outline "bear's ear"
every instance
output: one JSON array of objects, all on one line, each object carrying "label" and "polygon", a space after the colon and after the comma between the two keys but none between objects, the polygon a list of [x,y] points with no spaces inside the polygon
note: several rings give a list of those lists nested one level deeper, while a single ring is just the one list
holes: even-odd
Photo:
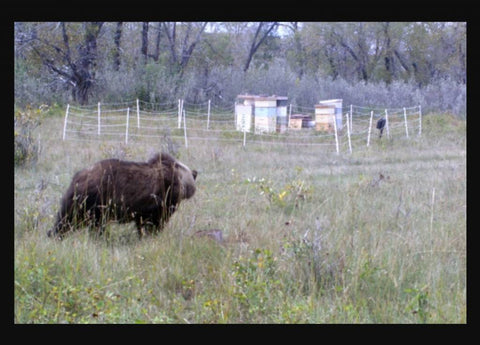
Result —
[{"label": "bear's ear", "polygon": [[153,165],[158,164],[160,161],[160,153],[159,155],[158,153],[154,155],[148,162],[148,164]]},{"label": "bear's ear", "polygon": [[198,173],[196,170],[192,170],[192,174],[195,181]]},{"label": "bear's ear", "polygon": [[161,160],[165,162],[174,162],[177,160],[170,155],[170,154],[162,152],[161,155]]}]

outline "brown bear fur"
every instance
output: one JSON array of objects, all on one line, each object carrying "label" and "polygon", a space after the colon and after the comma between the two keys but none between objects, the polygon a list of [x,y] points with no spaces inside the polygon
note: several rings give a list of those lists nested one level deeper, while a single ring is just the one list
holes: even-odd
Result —
[{"label": "brown bear fur", "polygon": [[168,154],[157,154],[147,162],[139,162],[123,161],[116,159],[108,159],[95,163],[92,167],[80,171],[75,174],[69,187],[62,199],[60,208],[54,228],[47,233],[49,237],[62,238],[63,234],[69,230],[85,226],[95,226],[103,230],[105,223],[111,219],[124,223],[135,221],[140,236],[147,230],[160,231],[171,216],[175,211],[181,200],[191,198],[195,192],[195,181],[197,174],[196,170],[191,170]]}]

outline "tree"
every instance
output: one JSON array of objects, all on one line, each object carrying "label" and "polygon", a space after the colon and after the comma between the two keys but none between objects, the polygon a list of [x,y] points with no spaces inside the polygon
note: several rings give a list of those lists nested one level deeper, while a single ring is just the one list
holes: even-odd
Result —
[{"label": "tree", "polygon": [[120,65],[120,44],[122,33],[123,26],[123,22],[117,22],[116,28],[114,36],[114,43],[115,49],[113,55],[113,67],[115,71],[119,71]]},{"label": "tree", "polygon": [[163,26],[168,42],[168,46],[170,54],[170,58],[171,66],[174,66],[174,72],[178,73],[181,78],[192,56],[194,49],[199,42],[208,22],[194,22],[180,23],[181,34],[183,34],[183,39],[179,39],[177,31],[177,22],[173,22],[169,23],[165,22]]},{"label": "tree", "polygon": [[[145,90],[149,98],[164,99],[180,96],[199,101],[220,95],[231,98],[259,77],[275,80],[293,76],[296,86],[304,81],[318,84],[322,78],[342,79],[352,84],[358,81],[392,83],[398,80],[415,81],[420,88],[440,79],[466,84],[466,23],[462,22],[216,22],[114,22],[110,23],[96,22],[14,22],[15,44],[15,94],[24,100],[65,99],[64,90],[79,103],[86,104],[97,86],[96,95],[100,98],[130,97],[139,94],[139,90]],[[266,82],[261,93],[268,93],[270,82]]]},{"label": "tree", "polygon": [[306,69],[306,65],[305,61],[307,57],[302,40],[300,27],[298,22],[292,22],[285,24],[281,24],[290,30],[290,38],[286,38],[287,46],[284,48],[285,50],[287,61],[292,67],[295,71],[299,79],[302,79]]},{"label": "tree", "polygon": [[[88,22],[80,24],[76,24],[67,25],[64,21],[57,24],[51,23],[45,27],[37,28],[31,32],[30,40],[32,52],[38,57],[43,65],[47,67],[49,71],[58,76],[71,91],[73,99],[81,104],[87,104],[89,94],[95,83],[95,74],[97,54],[97,39],[104,22]],[[55,24],[53,28],[50,27]]]},{"label": "tree", "polygon": [[161,36],[162,30],[162,24],[159,22],[158,21],[156,29],[157,33],[155,43],[155,48],[154,52],[151,56],[154,60],[154,61],[158,62],[159,61],[160,53],[160,46],[161,40],[162,34]]},{"label": "tree", "polygon": [[142,42],[141,49],[141,54],[143,59],[143,63],[146,64],[148,61],[148,38],[149,22],[144,22],[142,23],[141,42]]},{"label": "tree", "polygon": [[278,22],[269,23],[267,22],[260,22],[257,26],[255,33],[250,44],[250,47],[248,51],[246,61],[242,71],[246,72],[247,71],[254,55],[257,51],[261,44],[265,42],[270,33],[278,26]]}]

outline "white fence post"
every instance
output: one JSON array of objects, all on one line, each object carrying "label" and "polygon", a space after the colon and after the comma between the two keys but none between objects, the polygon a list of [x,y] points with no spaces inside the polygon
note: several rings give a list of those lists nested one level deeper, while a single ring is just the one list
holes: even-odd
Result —
[{"label": "white fence post", "polygon": [[422,130],[422,116],[421,105],[419,105],[419,128],[418,135],[421,136]]},{"label": "white fence post", "polygon": [[66,114],[65,116],[63,132],[63,140],[65,140],[66,136],[66,132],[67,122],[69,111],[69,104],[67,104]]},{"label": "white fence post", "polygon": [[100,121],[101,115],[101,109],[100,102],[98,102],[97,113],[98,111],[98,126],[97,135],[100,135],[101,133],[101,119]]},{"label": "white fence post", "polygon": [[[188,147],[187,134],[186,121],[186,117],[185,110],[183,110],[183,114],[184,130],[185,146],[187,149]],[[183,101],[182,102],[183,104]],[[183,109],[183,106],[182,107]]]},{"label": "white fence post", "polygon": [[136,99],[137,115],[137,127],[139,130],[140,126],[140,121],[139,106],[139,99]]},{"label": "white fence post", "polygon": [[180,98],[178,101],[178,128],[181,128],[182,112],[182,101]]},{"label": "white fence post", "polygon": [[368,134],[367,139],[367,147],[368,147],[370,143],[371,131],[372,124],[373,120],[373,111],[371,111],[370,119],[369,124]]},{"label": "white fence post", "polygon": [[242,117],[243,136],[243,146],[245,149],[246,143],[246,123],[245,114],[243,114]]},{"label": "white fence post", "polygon": [[409,137],[408,129],[407,120],[406,109],[405,107],[403,108],[404,114],[405,128],[407,140]]},{"label": "white fence post", "polygon": [[209,98],[208,102],[207,117],[207,130],[209,129],[210,117],[211,105],[211,101]]},{"label": "white fence post", "polygon": [[339,146],[338,137],[336,121],[336,116],[334,113],[333,118],[334,128],[335,136],[336,152],[338,155],[339,153]]},{"label": "white fence post", "polygon": [[346,121],[347,125],[347,135],[348,139],[349,149],[350,155],[352,152],[351,139],[350,132],[350,128],[349,115],[350,114],[346,113],[346,117],[347,117]]},{"label": "white fence post", "polygon": [[292,105],[290,102],[289,108],[289,112],[287,122],[287,132],[290,128],[290,119],[292,111]]},{"label": "white fence post", "polygon": [[243,135],[244,133],[243,140],[243,146],[245,149],[246,143],[246,129],[244,126],[243,131]]},{"label": "white fence post", "polygon": [[128,144],[128,137],[129,121],[129,113],[130,109],[128,106],[127,110],[126,125],[125,140],[125,144]]}]

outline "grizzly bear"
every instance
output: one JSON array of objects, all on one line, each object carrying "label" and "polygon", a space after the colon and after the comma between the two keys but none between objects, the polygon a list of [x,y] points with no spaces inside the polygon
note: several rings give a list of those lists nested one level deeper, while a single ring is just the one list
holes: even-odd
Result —
[{"label": "grizzly bear", "polygon": [[197,174],[197,170],[192,170],[168,154],[163,153],[154,155],[148,162],[135,162],[112,159],[103,160],[96,163],[91,167],[80,171],[75,174],[69,187],[62,199],[61,204],[54,227],[47,233],[49,237],[62,238],[65,233],[71,230],[85,226],[96,227],[102,233],[108,220],[115,220],[121,223],[135,221],[139,237],[146,233],[160,232],[181,201],[192,197],[196,191],[195,182]]}]

